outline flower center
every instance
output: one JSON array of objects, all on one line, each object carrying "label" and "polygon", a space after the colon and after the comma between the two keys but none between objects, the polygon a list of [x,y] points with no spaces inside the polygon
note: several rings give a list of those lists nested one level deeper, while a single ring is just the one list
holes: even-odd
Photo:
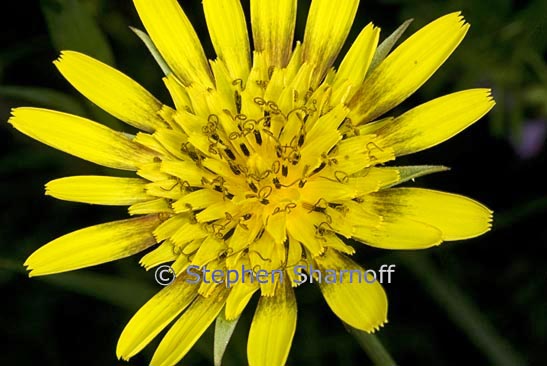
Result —
[{"label": "flower center", "polygon": [[[306,121],[318,113],[316,107],[310,108],[303,105],[286,112],[282,111],[275,103],[256,96],[252,102],[256,108],[253,113],[248,115],[241,113],[234,115],[227,109],[218,114],[209,114],[208,123],[202,130],[209,143],[209,152],[214,159],[223,163],[229,168],[230,176],[222,175],[228,182],[223,189],[225,193],[234,196],[236,201],[255,198],[263,205],[267,206],[271,204],[285,206],[300,199],[299,189],[304,187],[308,177],[320,171],[325,165],[312,166],[301,163],[302,149],[306,142]],[[316,100],[309,100],[307,104],[315,106]]]}]

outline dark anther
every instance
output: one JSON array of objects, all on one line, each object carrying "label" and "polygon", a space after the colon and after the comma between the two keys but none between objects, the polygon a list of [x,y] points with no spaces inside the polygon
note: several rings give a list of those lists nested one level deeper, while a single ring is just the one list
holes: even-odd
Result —
[{"label": "dark anther", "polygon": [[302,179],[299,181],[298,187],[299,185],[299,188],[303,188],[307,181]]},{"label": "dark anther", "polygon": [[321,170],[325,168],[326,164],[325,162],[322,162],[319,167],[315,169],[312,173],[312,175],[317,173],[321,171]]},{"label": "dark anther", "polygon": [[276,176],[273,180],[273,183],[276,189],[280,189],[282,187],[280,182],[278,178]]},{"label": "dark anther", "polygon": [[230,164],[230,167],[232,171],[235,175],[240,175],[241,173],[240,169],[237,166]]},{"label": "dark anther", "polygon": [[313,211],[321,213],[325,213],[326,212],[326,208],[322,207],[315,206],[313,210]]},{"label": "dark anther", "polygon": [[252,182],[248,183],[248,184],[250,188],[251,188],[254,193],[257,193],[258,191],[258,189],[254,183],[255,182]]},{"label": "dark anther", "polygon": [[247,147],[244,143],[241,143],[240,146],[241,149],[244,154],[244,155],[248,157],[250,154],[250,153]]},{"label": "dark anther", "polygon": [[231,160],[235,160],[236,158],[234,154],[231,150],[231,149],[228,148],[224,150],[227,155]]},{"label": "dark anther", "polygon": [[288,168],[284,163],[282,166],[282,175],[285,177],[287,177],[288,173]]},{"label": "dark anther", "polygon": [[[235,230],[235,228],[232,228],[223,235],[223,240],[228,240],[233,234]],[[226,253],[225,254],[226,256]]]},{"label": "dark anther", "polygon": [[243,220],[247,221],[248,220],[252,217],[252,214],[250,213],[248,213],[242,216]]},{"label": "dark anther", "polygon": [[291,154],[291,161],[292,165],[297,165],[301,157],[301,156],[300,152],[296,151]]},{"label": "dark anther", "polygon": [[329,204],[324,198],[320,198],[317,202],[313,207],[312,211],[323,213],[325,213],[327,208],[329,205]]},{"label": "dark anther", "polygon": [[275,149],[276,150],[276,154],[278,158],[281,158],[282,154],[282,147],[278,145],[277,145]]},{"label": "dark anther", "polygon": [[304,135],[300,135],[298,141],[298,146],[301,147],[303,145],[304,141]]},{"label": "dark anther", "polygon": [[188,154],[190,158],[194,161],[200,160],[199,159],[199,157],[195,151],[189,151]]},{"label": "dark anther", "polygon": [[255,130],[254,129],[254,133],[255,139],[257,144],[260,145],[262,144],[262,137],[259,131]]},{"label": "dark anther", "polygon": [[235,100],[237,114],[241,112],[242,100],[240,93],[237,91],[235,91]]},{"label": "dark anther", "polygon": [[220,186],[215,186],[214,189],[216,191],[222,193],[223,191],[222,187]]}]

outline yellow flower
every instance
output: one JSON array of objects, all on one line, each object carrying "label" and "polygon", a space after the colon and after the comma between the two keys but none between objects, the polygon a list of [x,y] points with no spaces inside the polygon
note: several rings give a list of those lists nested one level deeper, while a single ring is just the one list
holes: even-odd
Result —
[{"label": "yellow flower", "polygon": [[[151,365],[175,365],[222,311],[227,320],[237,319],[255,292],[261,293],[248,338],[249,365],[285,365],[296,326],[297,311],[294,292],[295,266],[312,266],[322,271],[362,269],[348,257],[355,252],[342,237],[384,249],[420,249],[480,235],[490,229],[491,210],[466,197],[419,188],[392,188],[405,180],[439,170],[433,167],[384,167],[384,162],[437,145],[474,123],[495,105],[488,89],[465,90],[435,99],[398,116],[379,119],[417,90],[443,63],[462,40],[469,27],[459,13],[448,14],[423,27],[376,65],[372,61],[376,52],[380,30],[371,24],[361,31],[337,69],[333,67],[355,17],[358,1],[313,0],[303,40],[293,47],[297,0],[251,0],[251,18],[254,47],[252,54],[244,14],[239,0],[203,0],[204,12],[217,59],[208,62],[195,31],[176,0],[134,0],[136,8],[154,44],[170,72],[163,79],[176,108],[165,105],[124,74],[81,53],[64,51],[54,65],[79,92],[110,114],[142,131],[133,136],[112,130],[84,118],[50,110],[31,108],[15,108],[9,123],[28,136],[73,155],[107,167],[135,171],[138,177],[77,176],[54,180],[46,185],[46,194],[63,200],[106,205],[127,205],[133,218],[89,227],[60,237],[37,250],[25,262],[32,277],[82,268],[126,257],[154,247],[143,256],[140,263],[147,269],[169,262],[177,277],[138,311],[123,331],[116,350],[119,357],[128,360],[171,324],[152,358]],[[387,297],[379,283],[349,283],[346,273],[337,283],[320,283],[320,289],[333,312],[351,326],[371,333],[387,321]],[[243,268],[277,274],[274,281],[239,281],[228,286],[204,279],[192,285],[188,268],[205,268],[209,270],[239,270]]]}]

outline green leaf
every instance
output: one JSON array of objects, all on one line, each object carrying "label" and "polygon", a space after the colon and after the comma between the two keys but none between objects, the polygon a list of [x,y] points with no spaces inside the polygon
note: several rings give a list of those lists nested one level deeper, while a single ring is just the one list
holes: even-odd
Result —
[{"label": "green leaf", "polygon": [[395,168],[399,171],[400,177],[399,181],[391,185],[384,187],[387,188],[392,187],[416,178],[430,174],[450,170],[450,168],[445,166],[425,165],[420,166],[412,166],[390,167],[391,168]]},{"label": "green leaf", "polygon": [[43,13],[46,20],[50,36],[54,45],[58,51],[65,50],[72,50],[84,53],[113,66],[114,60],[111,48],[104,33],[102,31],[94,18],[79,0],[41,0],[40,2]]},{"label": "green leaf", "polygon": [[215,322],[214,345],[214,366],[221,366],[224,353],[231,338],[235,328],[238,322],[239,318],[231,321],[226,320],[224,315],[224,311],[221,311]]},{"label": "green leaf", "polygon": [[54,109],[61,111],[78,115],[85,116],[86,112],[79,100],[76,98],[58,91],[46,88],[21,86],[0,86],[0,96],[9,98],[20,99],[31,103],[35,103],[41,106]]},{"label": "green leaf", "polygon": [[400,26],[389,36],[379,45],[371,62],[368,72],[369,73],[377,67],[387,56],[397,42],[404,33],[410,24],[412,23],[413,19],[409,19]]},{"label": "green leaf", "polygon": [[148,35],[144,32],[138,29],[133,27],[129,27],[143,42],[158,64],[165,75],[168,75],[172,73],[172,71],[167,64]]}]

